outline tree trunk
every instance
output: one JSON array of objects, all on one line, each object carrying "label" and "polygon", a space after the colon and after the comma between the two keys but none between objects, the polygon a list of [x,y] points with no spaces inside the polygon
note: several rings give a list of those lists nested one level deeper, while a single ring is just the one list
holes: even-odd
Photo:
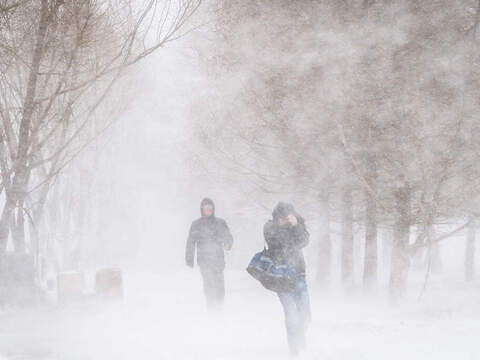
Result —
[{"label": "tree trunk", "polygon": [[443,270],[443,266],[441,257],[440,244],[437,243],[432,245],[431,250],[430,257],[431,255],[431,270],[433,274],[441,274]]},{"label": "tree trunk", "polygon": [[377,282],[377,233],[376,210],[375,200],[368,194],[366,194],[367,198],[366,208],[365,229],[365,258],[363,279],[364,283],[364,288],[369,289],[373,288]]},{"label": "tree trunk", "polygon": [[49,4],[48,0],[42,0],[41,4],[39,24],[27,86],[19,132],[18,148],[13,168],[14,174],[11,189],[7,195],[5,203],[0,220],[0,253],[6,252],[10,225],[12,216],[16,203],[21,200],[23,201],[25,197],[29,174],[28,161],[28,153],[30,146],[30,134],[32,117],[34,112],[35,104],[35,98],[38,76],[41,60],[44,54],[44,45],[49,19]]},{"label": "tree trunk", "polygon": [[475,253],[476,231],[476,221],[472,220],[469,225],[467,231],[466,247],[465,256],[465,277],[466,281],[473,281],[475,274]]},{"label": "tree trunk", "polygon": [[[377,230],[377,216],[376,201],[373,194],[368,191],[365,192],[366,202],[365,231],[365,254],[363,280],[365,289],[371,289],[377,284]],[[375,192],[376,186],[376,164],[374,156],[367,156],[368,179],[371,187],[371,191]]]},{"label": "tree trunk", "polygon": [[[436,238],[435,233],[435,228],[431,224],[428,230],[428,235],[426,241],[427,246],[425,259],[424,263],[424,267],[433,274],[439,274],[442,272],[443,268],[441,257],[440,248],[440,243],[429,244],[432,240]],[[414,259],[418,256],[418,252],[424,249],[420,249],[415,252]]]},{"label": "tree trunk", "polygon": [[393,244],[393,234],[391,228],[386,228],[382,231],[381,244],[381,260],[381,268],[378,274],[382,276],[382,281],[385,279],[389,279],[391,266],[390,267],[391,261],[391,256]]},{"label": "tree trunk", "polygon": [[394,226],[394,235],[392,251],[390,281],[389,288],[390,300],[395,301],[402,297],[405,293],[408,276],[409,266],[410,261],[407,247],[409,243],[410,229],[410,205],[411,191],[407,184],[397,190],[395,196],[396,200],[397,220]]},{"label": "tree trunk", "polygon": [[330,219],[329,208],[328,193],[320,196],[321,209],[320,210],[320,225],[319,234],[320,234],[318,251],[317,262],[317,283],[321,285],[325,285],[329,283],[331,279],[331,250],[330,227]]},{"label": "tree trunk", "polygon": [[341,213],[342,231],[342,260],[341,264],[342,276],[342,283],[348,287],[353,285],[354,276],[353,249],[354,251],[353,226],[352,191],[351,187],[347,185],[344,189],[342,195]]},{"label": "tree trunk", "polygon": [[18,204],[16,211],[16,216],[12,216],[11,227],[11,231],[14,248],[15,253],[26,253],[25,238],[25,225],[24,218],[23,201]]},{"label": "tree trunk", "polygon": [[5,204],[3,208],[2,213],[0,220],[0,254],[5,253],[7,248],[10,231],[11,225],[11,220],[12,214],[15,208],[15,202],[7,193]]}]

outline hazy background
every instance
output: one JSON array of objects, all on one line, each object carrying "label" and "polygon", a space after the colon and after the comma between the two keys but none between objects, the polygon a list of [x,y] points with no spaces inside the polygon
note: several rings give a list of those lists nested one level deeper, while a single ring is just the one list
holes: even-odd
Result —
[{"label": "hazy background", "polygon": [[[296,156],[315,157],[318,152],[338,148],[323,137],[336,131],[321,127],[309,146],[286,137],[287,148],[265,153],[245,150],[236,134],[247,135],[245,139],[266,139],[279,129],[255,126],[276,123],[270,107],[302,134],[340,114],[348,131],[355,128],[355,121],[378,107],[383,117],[391,105],[376,96],[384,91],[395,100],[411,92],[403,78],[385,88],[373,89],[362,85],[391,80],[386,63],[394,46],[403,46],[414,22],[399,1],[376,24],[376,10],[360,25],[349,10],[334,20],[316,13],[322,21],[301,23],[290,35],[280,32],[290,19],[293,2],[282,6],[261,2],[277,8],[278,13],[251,13],[248,6],[236,1],[230,4],[241,14],[226,25],[217,18],[221,14],[213,1],[205,3],[191,23],[201,27],[151,54],[122,75],[98,119],[115,119],[113,125],[62,172],[56,183],[59,193],[53,192],[45,239],[53,245],[46,252],[53,260],[47,264],[45,277],[53,280],[58,272],[78,270],[86,273],[85,301],[60,305],[51,290],[42,302],[29,307],[5,306],[0,310],[0,360],[55,359],[282,359],[288,356],[281,305],[274,294],[265,290],[244,271],[252,255],[263,248],[263,225],[271,216],[272,207],[280,200],[291,201],[305,218],[311,241],[305,252],[313,315],[305,359],[479,359],[478,335],[480,328],[479,277],[465,283],[466,231],[462,231],[438,244],[441,271],[428,271],[424,257],[410,266],[406,295],[394,305],[388,295],[393,219],[381,218],[376,241],[378,248],[378,285],[371,291],[364,291],[362,282],[365,246],[364,203],[360,195],[354,197],[353,249],[354,278],[352,287],[344,287],[341,279],[342,223],[339,192],[347,182],[356,183],[357,194],[363,191],[355,173],[342,173],[343,156],[322,157],[316,169],[297,167]],[[191,222],[200,216],[199,204],[204,196],[215,200],[217,215],[227,221],[234,238],[233,250],[227,255],[225,312],[211,318],[206,312],[199,269],[184,266],[185,244]],[[124,299],[112,302],[101,302],[93,296],[94,271],[106,267],[120,268],[124,281]],[[330,230],[331,280],[324,283],[317,279],[321,243],[325,241],[324,210],[317,194],[332,188]],[[460,60],[452,55],[451,62],[438,60],[441,80],[452,77],[458,93],[463,84],[453,73],[468,46],[460,46]],[[450,231],[464,221],[453,205],[452,220],[444,221],[443,212],[435,226],[439,234]],[[432,50],[416,69],[420,69],[441,50],[422,41],[433,35],[419,31],[419,43]],[[441,120],[459,107],[459,102],[445,103],[438,93]],[[282,179],[277,186],[268,187],[251,169]],[[425,177],[433,182],[437,179],[429,170],[438,169],[437,156],[430,155],[435,160],[427,164]],[[414,219],[408,241],[413,243],[421,228],[420,216]],[[445,141],[440,137],[425,145],[427,152]],[[468,109],[476,107],[474,91],[466,99]],[[378,187],[386,193],[397,183],[386,181]],[[375,68],[356,72],[357,60]],[[377,73],[377,64],[383,71],[373,81],[363,74]],[[472,191],[468,210],[475,209],[476,191]],[[265,99],[270,111],[259,106],[254,100]],[[364,59],[364,49],[372,49],[372,58]],[[447,188],[442,210],[450,205]],[[315,17],[299,11],[294,18]],[[429,130],[429,116],[424,116],[425,132]],[[423,189],[428,196],[432,184],[426,182]],[[433,103],[418,108],[428,113]],[[407,46],[407,61],[415,57]],[[329,9],[337,7],[335,1],[327,1]],[[314,75],[322,79],[315,89]],[[275,171],[286,168],[285,178]],[[436,10],[437,1],[427,2]],[[454,9],[464,6],[455,1]],[[362,147],[353,140],[355,150]],[[478,250],[473,259],[480,261]]]}]

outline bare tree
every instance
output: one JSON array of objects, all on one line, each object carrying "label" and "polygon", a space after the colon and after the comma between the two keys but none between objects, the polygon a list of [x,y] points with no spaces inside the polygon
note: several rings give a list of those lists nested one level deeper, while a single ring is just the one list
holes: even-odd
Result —
[{"label": "bare tree", "polygon": [[[218,104],[209,108],[208,115],[196,117],[203,139],[208,139],[208,155],[216,158],[227,174],[235,171],[244,178],[255,179],[255,196],[267,192],[292,194],[320,202],[318,194],[328,188],[330,209],[329,220],[342,223],[342,269],[346,279],[353,274],[353,223],[359,223],[365,230],[365,257],[363,265],[363,282],[367,289],[377,282],[377,228],[382,227],[394,230],[390,277],[390,293],[394,299],[401,297],[406,289],[411,259],[422,248],[433,256],[440,251],[439,243],[465,229],[472,214],[476,214],[478,197],[477,164],[480,154],[475,139],[478,134],[476,115],[478,109],[479,53],[469,33],[477,21],[477,2],[470,1],[465,6],[446,2],[405,2],[396,10],[409,19],[408,25],[396,27],[392,4],[383,2],[316,2],[304,1],[281,5],[261,1],[243,2],[220,2],[221,11],[215,12],[216,36],[214,55],[204,61],[213,85],[218,91]],[[431,234],[440,224],[450,224],[453,229],[445,233]],[[446,21],[443,14],[446,7],[454,9],[455,15]],[[438,14],[434,21],[423,21],[432,14]],[[319,246],[328,253],[328,246]],[[327,239],[323,233],[318,239]]]},{"label": "bare tree", "polygon": [[[192,29],[187,23],[201,4],[200,0],[159,1],[151,0],[139,4],[125,0],[103,1],[85,1],[44,0],[40,1],[3,1],[0,5],[0,82],[0,154],[1,176],[0,189],[4,195],[0,220],[0,253],[4,253],[11,233],[15,251],[36,253],[43,247],[40,228],[49,194],[59,174],[87,147],[110,128],[116,118],[101,118],[97,116],[100,109],[108,103],[108,98],[118,81],[128,69],[150,54],[187,33]],[[25,243],[25,230],[26,218],[32,227],[32,241],[29,249]]]}]

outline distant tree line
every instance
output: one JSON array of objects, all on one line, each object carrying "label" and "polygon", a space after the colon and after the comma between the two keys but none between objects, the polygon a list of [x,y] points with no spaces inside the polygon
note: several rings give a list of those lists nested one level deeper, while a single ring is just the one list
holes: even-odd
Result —
[{"label": "distant tree line", "polygon": [[331,272],[331,249],[330,222],[341,223],[341,263],[342,281],[347,287],[353,283],[354,224],[361,224],[365,230],[363,273],[363,284],[368,290],[377,284],[378,257],[377,240],[380,228],[392,232],[392,250],[389,289],[392,300],[401,297],[405,291],[409,269],[414,258],[423,253],[430,268],[438,252],[438,243],[452,235],[467,234],[465,265],[466,279],[473,279],[476,222],[479,215],[480,175],[480,106],[479,7],[477,1],[267,1],[236,0],[211,2],[214,35],[197,47],[213,90],[195,106],[196,135],[215,165],[251,184],[256,189],[251,195],[252,201],[262,193],[292,193],[299,197],[316,199],[322,224],[317,257],[317,276],[320,283],[327,282]]}]

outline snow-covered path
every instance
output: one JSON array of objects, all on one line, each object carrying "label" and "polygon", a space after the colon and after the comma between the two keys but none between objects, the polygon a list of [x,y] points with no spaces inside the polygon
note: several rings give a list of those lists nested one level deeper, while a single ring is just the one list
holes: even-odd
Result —
[{"label": "snow-covered path", "polygon": [[[0,359],[92,360],[123,359],[203,359],[207,360],[224,359],[288,359],[280,304],[274,294],[265,291],[243,273],[231,271],[226,275],[228,287],[227,301],[223,314],[208,318],[204,308],[200,279],[197,272],[183,272],[167,280],[161,277],[132,276],[126,279],[126,297],[122,303],[101,304],[90,301],[76,305],[4,312],[0,317]],[[354,296],[326,296],[312,288],[313,321],[309,333],[309,349],[304,359],[390,359],[437,359],[480,359],[478,304],[478,296],[474,291],[459,287],[451,290],[451,297],[443,296],[441,302],[436,301],[436,291],[434,286],[420,302],[413,302],[392,308],[380,297],[375,300]]]}]

